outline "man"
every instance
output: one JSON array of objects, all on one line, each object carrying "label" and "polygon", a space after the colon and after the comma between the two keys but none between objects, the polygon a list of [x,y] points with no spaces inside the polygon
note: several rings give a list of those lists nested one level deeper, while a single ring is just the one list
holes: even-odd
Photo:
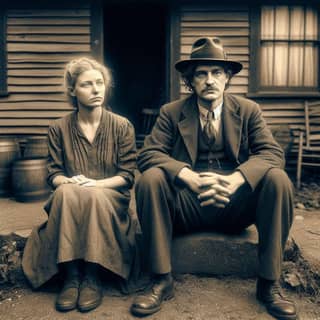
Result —
[{"label": "man", "polygon": [[186,233],[203,230],[215,230],[225,232],[237,232],[255,223],[259,234],[259,264],[256,296],[258,300],[265,304],[270,314],[279,319],[296,319],[296,306],[282,295],[278,282],[280,275],[284,248],[293,219],[293,195],[291,183],[283,169],[284,163],[283,151],[273,138],[263,119],[259,106],[255,102],[224,92],[232,77],[242,69],[242,64],[227,59],[219,38],[200,38],[193,45],[190,59],[180,61],[174,66],[181,72],[186,84],[193,92],[190,97],[164,105],[150,135],[146,137],[144,145],[138,157],[138,165],[142,174],[136,188],[137,209],[146,247],[144,251],[154,279],[153,285],[150,291],[136,298],[131,308],[132,313],[139,316],[151,314],[159,310],[163,301],[172,298],[174,293],[170,254],[172,236],[177,233]]}]

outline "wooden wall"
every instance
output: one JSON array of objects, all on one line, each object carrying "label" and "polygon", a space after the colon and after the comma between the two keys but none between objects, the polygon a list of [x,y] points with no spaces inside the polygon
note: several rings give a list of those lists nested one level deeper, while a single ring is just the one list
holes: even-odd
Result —
[{"label": "wooden wall", "polygon": [[33,135],[46,134],[48,125],[51,120],[62,116],[71,111],[72,107],[66,102],[63,85],[63,72],[66,63],[74,57],[90,55],[90,8],[61,9],[32,9],[28,10],[18,9],[9,9],[7,13],[7,45],[8,57],[7,61],[8,79],[8,97],[0,97],[0,135]]},{"label": "wooden wall", "polygon": [[[267,100],[259,100],[257,101],[260,105],[267,123],[275,135],[277,131],[281,138],[285,133],[278,131],[290,130],[290,145],[286,155],[287,161],[287,165],[291,166],[295,166],[297,160],[297,156],[299,135],[300,129],[305,129],[304,120],[304,99],[269,99]],[[275,136],[278,141],[279,142],[278,138],[279,137]]]}]

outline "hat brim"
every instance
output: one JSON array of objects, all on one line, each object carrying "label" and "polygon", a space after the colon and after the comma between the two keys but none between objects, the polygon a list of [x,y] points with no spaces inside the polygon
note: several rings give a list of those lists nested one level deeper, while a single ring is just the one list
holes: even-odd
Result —
[{"label": "hat brim", "polygon": [[176,70],[180,72],[184,72],[186,68],[190,66],[191,65],[201,63],[215,63],[219,65],[228,66],[232,72],[234,74],[239,73],[242,69],[243,67],[241,63],[234,61],[204,58],[202,59],[197,58],[199,59],[194,59],[182,60],[178,61],[175,65]]}]

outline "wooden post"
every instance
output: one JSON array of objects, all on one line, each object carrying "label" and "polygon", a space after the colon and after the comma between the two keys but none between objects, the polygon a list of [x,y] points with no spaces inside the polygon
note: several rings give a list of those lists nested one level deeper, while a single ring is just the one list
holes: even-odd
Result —
[{"label": "wooden post", "polygon": [[169,26],[170,24],[169,37],[169,54],[167,68],[169,75],[170,75],[169,80],[169,97],[171,101],[180,98],[180,78],[178,72],[174,68],[174,63],[179,60],[180,54],[180,11],[179,13],[180,8],[175,5],[169,7],[170,12],[169,13],[170,21]]},{"label": "wooden post", "polygon": [[302,157],[303,139],[303,133],[301,130],[299,138],[299,146],[298,155],[297,168],[296,185],[298,189],[301,187],[301,177],[302,161]]},{"label": "wooden post", "polygon": [[91,4],[91,50],[93,57],[101,63],[104,63],[104,56],[103,49],[104,45],[103,34],[104,36],[103,27],[103,8],[101,0],[93,0]]}]

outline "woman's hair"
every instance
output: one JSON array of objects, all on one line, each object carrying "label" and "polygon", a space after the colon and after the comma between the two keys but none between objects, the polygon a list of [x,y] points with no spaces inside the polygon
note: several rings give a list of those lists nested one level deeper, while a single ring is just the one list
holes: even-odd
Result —
[{"label": "woman's hair", "polygon": [[[196,67],[200,64],[196,63],[193,63],[186,67],[185,70],[182,71],[181,76],[186,88],[190,91],[193,92],[194,90],[192,83],[194,75],[194,74]],[[228,65],[221,63],[221,67],[223,68],[225,73],[227,74],[229,79],[225,87],[226,90],[229,87],[231,78],[233,77],[233,73],[231,69],[228,66]]]},{"label": "woman's hair", "polygon": [[71,91],[74,89],[77,79],[79,75],[86,71],[91,70],[95,70],[100,71],[103,77],[106,89],[105,94],[105,99],[104,103],[105,105],[111,94],[113,83],[112,77],[111,70],[105,66],[97,62],[96,60],[85,57],[80,58],[72,60],[66,65],[65,69],[64,80],[66,92],[68,98],[73,107],[78,108],[77,97],[71,95]]}]

